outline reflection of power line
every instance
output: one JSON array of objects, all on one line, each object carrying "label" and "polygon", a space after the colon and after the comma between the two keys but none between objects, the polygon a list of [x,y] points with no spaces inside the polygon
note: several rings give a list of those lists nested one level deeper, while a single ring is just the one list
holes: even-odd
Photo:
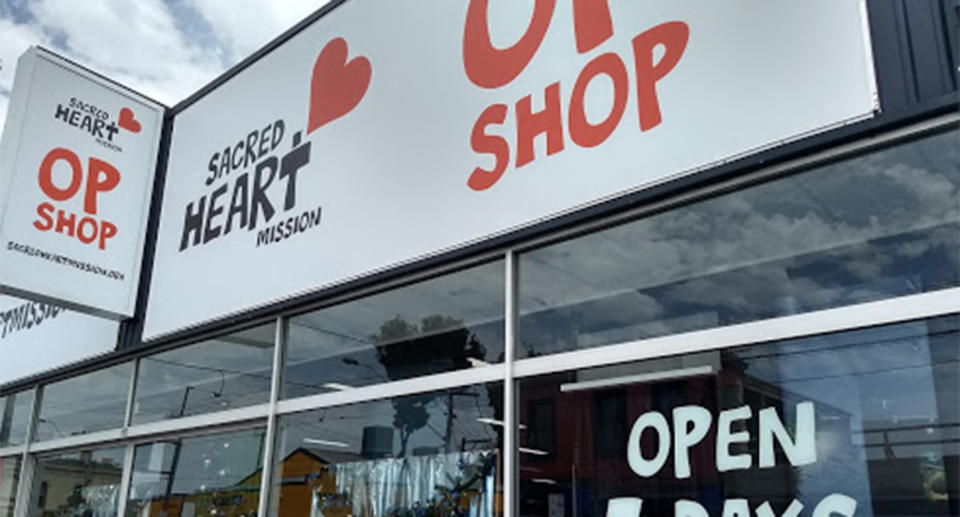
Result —
[{"label": "reflection of power line", "polygon": [[894,432],[917,430],[922,430],[943,428],[960,427],[960,422],[955,423],[934,423],[910,425],[890,427],[865,429],[861,431],[852,430],[851,433],[867,434],[871,433]]},{"label": "reflection of power line", "polygon": [[66,436],[54,422],[48,419],[40,418],[37,423],[44,423],[50,425],[54,429],[58,436],[62,438]]},{"label": "reflection of power line", "polygon": [[301,321],[291,322],[291,324],[309,329],[320,334],[324,334],[330,336],[353,342],[371,346],[372,347],[376,345],[373,341],[369,339],[335,331],[307,324]]},{"label": "reflection of power line", "polygon": [[[259,374],[201,365],[186,363],[165,359],[160,359],[151,357],[142,358],[147,361],[152,361],[165,364],[203,371],[216,372],[223,374],[229,374],[232,376],[253,378],[267,383],[271,382],[272,378],[270,374]],[[307,383],[285,379],[284,384],[300,386],[301,387],[327,390],[321,384]]]},{"label": "reflection of power line", "polygon": [[960,363],[960,359],[950,360],[937,362],[925,363],[919,365],[915,365],[900,367],[894,367],[854,372],[846,372],[838,374],[833,374],[820,376],[806,377],[787,379],[778,379],[777,383],[785,383],[802,382],[840,377],[859,376],[872,374],[923,368],[932,368],[936,366],[956,363]]},{"label": "reflection of power line", "polygon": [[942,337],[957,333],[957,330],[946,330],[948,331],[932,332],[910,336],[900,336],[887,339],[877,339],[869,341],[859,341],[851,343],[823,347],[812,350],[808,349],[786,352],[777,352],[766,354],[760,354],[752,355],[740,354],[736,357],[741,360],[774,359],[784,357],[808,354],[814,354],[823,351],[841,350],[849,348],[862,347],[869,347],[893,343],[902,342],[906,343],[912,339],[925,338],[929,340],[935,338]]},{"label": "reflection of power line", "polygon": [[[366,411],[358,415],[327,415],[318,423],[313,422],[310,416],[307,420],[289,418],[283,425],[289,430],[298,429],[305,433],[335,436],[352,440],[360,437],[355,433],[341,430],[337,426],[339,422],[351,429],[357,429],[356,425],[384,425],[394,427],[388,419],[395,415],[395,409],[379,411]],[[450,413],[445,407],[445,403],[441,398],[445,393],[439,393],[427,403],[435,406],[435,410],[428,412],[428,419],[424,427],[430,430],[441,440],[446,441],[453,438],[441,432],[430,420],[445,418],[449,421]],[[453,426],[463,436],[476,434],[463,427],[468,424],[462,424],[454,421]],[[469,414],[455,415],[457,420],[471,422],[482,413],[477,412],[476,415]],[[468,395],[476,399],[481,394],[460,392],[453,395]],[[358,420],[362,421],[357,424],[350,425],[349,422]],[[396,399],[386,399],[391,401]]]},{"label": "reflection of power line", "polygon": [[863,444],[862,447],[871,448],[883,447],[885,450],[885,454],[888,455],[888,459],[897,459],[893,455],[893,447],[911,446],[958,443],[960,443],[960,439],[944,438],[940,439],[926,440],[902,441],[899,442],[889,441],[888,437],[884,436],[885,441],[882,443],[871,443]]},{"label": "reflection of power line", "polygon": [[260,374],[245,372],[231,370],[223,368],[184,363],[165,359],[153,358],[147,358],[142,359],[146,361],[152,361],[169,365],[198,370],[218,373],[222,376],[228,373],[234,376],[241,376],[250,377],[266,381],[270,381],[272,378],[270,374]]},{"label": "reflection of power line", "polygon": [[391,381],[387,377],[366,363],[360,361],[354,358],[349,357],[345,357],[340,360],[345,364],[353,366],[361,366],[372,372],[376,377],[388,382]]}]

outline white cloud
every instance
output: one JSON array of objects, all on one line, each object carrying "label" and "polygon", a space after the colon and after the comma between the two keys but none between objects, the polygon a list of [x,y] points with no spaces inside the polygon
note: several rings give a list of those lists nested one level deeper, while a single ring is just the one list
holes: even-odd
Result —
[{"label": "white cloud", "polygon": [[187,0],[190,6],[198,12],[210,26],[223,44],[228,56],[237,61],[252,53],[301,19],[325,4],[329,0],[303,0],[263,1],[253,8],[246,6],[239,8],[235,0]]},{"label": "white cloud", "polygon": [[5,119],[8,103],[8,95],[12,87],[17,59],[29,46],[37,44],[47,44],[47,39],[37,27],[22,24],[18,24],[0,17],[0,64],[2,68],[0,72],[0,128]]},{"label": "white cloud", "polygon": [[64,39],[67,53],[76,60],[118,81],[166,103],[173,103],[197,89],[221,71],[223,67],[219,58],[212,52],[201,48],[179,31],[172,14],[161,0],[139,0],[135,3],[124,0],[104,0],[77,2],[73,0],[37,0],[30,6],[38,25]]},{"label": "white cloud", "polygon": [[[43,45],[117,81],[169,105],[175,104],[324,4],[328,0],[290,0],[279,2],[268,0],[250,0],[240,5],[231,0],[182,0],[189,10],[171,11],[170,4],[161,0],[83,0],[32,0],[27,6],[32,19],[25,21],[0,17],[0,58],[4,67],[0,73],[0,126],[5,118],[17,57],[31,45]],[[203,23],[185,17],[199,15]]]},{"label": "white cloud", "polygon": [[29,46],[37,44],[47,44],[47,39],[37,27],[23,24],[18,24],[0,17],[0,61],[3,67],[0,71],[0,90],[9,90],[12,86],[17,59]]}]

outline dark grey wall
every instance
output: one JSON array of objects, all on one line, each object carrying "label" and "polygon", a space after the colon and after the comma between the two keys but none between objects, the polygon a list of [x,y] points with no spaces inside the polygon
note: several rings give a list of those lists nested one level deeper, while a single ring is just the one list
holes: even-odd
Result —
[{"label": "dark grey wall", "polygon": [[958,87],[957,41],[959,0],[869,0],[867,4],[871,27],[881,104],[885,112],[898,111],[956,92]]}]

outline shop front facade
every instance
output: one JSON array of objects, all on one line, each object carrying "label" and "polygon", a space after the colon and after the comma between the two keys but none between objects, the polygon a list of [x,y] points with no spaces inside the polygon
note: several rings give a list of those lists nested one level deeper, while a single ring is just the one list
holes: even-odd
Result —
[{"label": "shop front facade", "polygon": [[[247,299],[244,283],[290,284],[293,271],[268,267],[245,273],[216,297],[181,298],[163,315],[146,317],[147,306],[219,272],[183,273],[149,246],[136,318],[121,323],[115,352],[0,386],[0,517],[55,516],[507,517],[771,516],[960,516],[960,133],[957,97],[957,7],[953,1],[870,1],[865,4],[878,106],[870,116],[736,157],[529,225],[385,268],[279,301],[273,295],[219,318],[183,325],[201,302]],[[335,2],[167,115],[157,183],[176,201],[177,155],[195,140],[187,128],[219,90],[232,101],[231,81],[304,33],[362,0]],[[173,238],[172,256],[187,264],[228,236],[190,223],[202,197],[171,215],[154,206],[148,240],[161,248]],[[423,233],[447,231],[438,213],[381,246],[402,248]],[[293,218],[308,221],[302,235],[257,241],[257,248],[309,238],[322,216],[296,207]],[[323,222],[336,217],[337,203],[322,206]],[[364,234],[356,234],[357,248],[376,250]],[[278,133],[274,122],[259,134],[265,142]],[[277,140],[298,127],[286,117]],[[549,148],[549,135],[535,144],[536,154]],[[221,180],[214,166],[208,186]],[[549,86],[536,101],[549,103]],[[643,168],[633,155],[621,160]],[[171,231],[167,219],[184,223]]]}]

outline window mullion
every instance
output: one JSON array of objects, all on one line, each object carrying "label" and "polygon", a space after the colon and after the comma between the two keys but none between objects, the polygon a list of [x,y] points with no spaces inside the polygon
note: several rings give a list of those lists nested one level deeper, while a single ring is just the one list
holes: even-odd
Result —
[{"label": "window mullion", "polygon": [[30,453],[30,446],[33,441],[39,417],[43,394],[42,387],[38,385],[33,390],[29,421],[25,437],[18,481],[16,489],[16,499],[14,517],[28,517],[31,505],[34,471],[34,458]]},{"label": "window mullion", "polygon": [[504,431],[504,517],[517,517],[517,475],[518,471],[517,458],[517,412],[516,385],[514,380],[513,367],[516,354],[517,332],[517,277],[516,256],[514,250],[508,250],[505,259],[505,355],[504,382],[504,418],[505,422]]},{"label": "window mullion", "polygon": [[264,438],[264,450],[262,464],[260,494],[258,509],[258,517],[265,517],[269,514],[270,494],[272,483],[272,466],[274,453],[277,418],[277,406],[282,380],[282,373],[286,343],[287,320],[282,317],[277,319],[274,349],[273,364],[271,380],[269,410],[266,430]]}]

